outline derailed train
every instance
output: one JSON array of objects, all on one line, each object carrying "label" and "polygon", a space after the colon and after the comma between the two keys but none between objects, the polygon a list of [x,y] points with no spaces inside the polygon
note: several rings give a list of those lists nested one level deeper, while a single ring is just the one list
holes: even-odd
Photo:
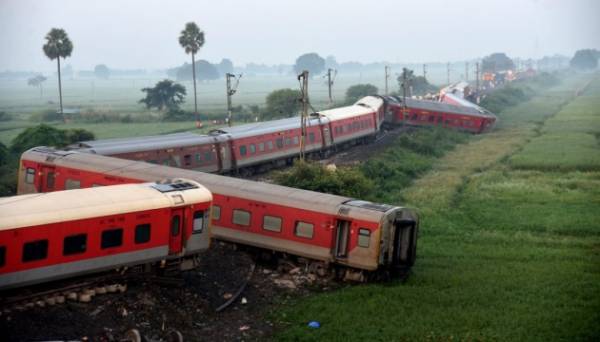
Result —
[{"label": "derailed train", "polygon": [[[21,159],[18,186],[19,195],[80,188],[178,178],[190,179],[206,187],[213,195],[211,223],[211,233],[215,238],[262,249],[307,258],[315,268],[334,269],[348,279],[362,280],[380,270],[406,272],[415,262],[419,219],[415,212],[407,208],[373,203],[340,196],[326,194],[195,171],[72,151],[58,151],[46,148],[34,148],[24,153]],[[183,221],[192,219],[184,214]]]},{"label": "derailed train", "polygon": [[145,265],[158,267],[161,263],[175,259],[179,262],[207,249],[210,242],[208,225],[212,196],[208,190],[196,182],[188,180],[178,180],[174,182],[132,184],[6,197],[0,199],[0,290],[4,290],[56,280],[80,276],[126,266]]},{"label": "derailed train", "polygon": [[[295,118],[247,124],[215,130],[206,135],[183,133],[156,136],[88,141],[69,146],[71,150],[141,161],[157,164],[220,174],[239,173],[245,175],[291,162],[300,153],[301,135],[300,119]],[[307,123],[305,151],[309,157],[322,157],[346,146],[372,141],[385,125],[439,126],[476,133],[480,133],[491,130],[497,117],[477,105],[461,106],[438,102],[408,99],[404,103],[402,98],[390,96],[368,96],[357,101],[354,105],[312,113]]]}]

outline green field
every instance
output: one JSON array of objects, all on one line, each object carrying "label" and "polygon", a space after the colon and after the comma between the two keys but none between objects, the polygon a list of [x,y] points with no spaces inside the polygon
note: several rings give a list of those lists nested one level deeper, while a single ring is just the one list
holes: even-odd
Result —
[{"label": "green field", "polygon": [[[600,117],[600,75],[580,75],[571,77],[552,89],[543,90],[532,100],[499,113],[502,124],[491,134],[473,137],[436,161],[431,170],[395,196],[418,208],[422,218],[417,261],[410,278],[404,283],[374,284],[349,286],[339,291],[316,294],[275,310],[272,314],[282,326],[277,338],[283,340],[356,340],[399,341],[422,340],[559,340],[592,341],[600,337],[600,172],[592,158],[600,153],[599,142],[574,138],[573,153],[580,157],[551,159],[543,138],[547,134],[554,134],[566,141],[585,126],[593,126]],[[306,327],[307,321],[319,320],[323,328],[312,330]],[[581,96],[575,98],[575,92],[593,78],[593,82]],[[575,125],[571,119],[583,118],[589,125]],[[527,170],[522,170],[516,161],[527,163]],[[550,160],[551,164],[538,164],[543,160]]]}]

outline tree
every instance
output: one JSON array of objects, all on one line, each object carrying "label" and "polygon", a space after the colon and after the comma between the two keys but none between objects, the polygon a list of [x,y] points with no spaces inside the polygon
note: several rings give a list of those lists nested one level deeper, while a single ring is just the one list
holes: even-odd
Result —
[{"label": "tree", "polygon": [[46,56],[51,60],[57,59],[57,64],[59,88],[60,113],[66,123],[64,115],[62,99],[62,93],[61,74],[60,59],[61,57],[65,59],[70,56],[73,50],[73,45],[64,29],[52,28],[45,38],[47,42],[43,46],[43,50]]},{"label": "tree", "polygon": [[570,67],[585,70],[591,70],[597,68],[598,64],[598,58],[600,55],[600,51],[588,49],[577,50],[574,56],[570,61]]},{"label": "tree", "polygon": [[185,87],[170,80],[166,79],[159,82],[152,88],[143,88],[141,91],[146,93],[146,97],[140,100],[139,103],[145,104],[147,108],[157,108],[158,110],[162,110],[166,108],[170,110],[175,110],[179,109],[179,105],[184,102],[186,91]]},{"label": "tree", "polygon": [[492,72],[494,73],[499,71],[512,70],[516,67],[514,63],[505,53],[494,53],[482,59],[482,72]]},{"label": "tree", "polygon": [[108,79],[110,75],[110,71],[108,67],[106,65],[102,64],[98,65],[96,65],[94,69],[94,73],[96,77],[97,78],[104,79]]},{"label": "tree", "polygon": [[336,69],[340,66],[339,65],[335,57],[336,56],[330,55],[326,57],[325,62],[325,68],[329,68]]},{"label": "tree", "polygon": [[313,76],[319,74],[324,70],[325,64],[325,60],[316,53],[308,53],[298,57],[295,64],[294,69],[295,73],[300,73],[304,70],[309,70],[309,75]]},{"label": "tree", "polygon": [[414,71],[403,67],[402,73],[397,79],[401,91],[404,91],[403,85],[404,77],[403,77],[406,73],[406,81],[407,85],[406,92],[406,96],[419,95],[424,95],[430,93],[437,92],[439,89],[429,83],[425,77],[421,76],[415,76]]},{"label": "tree", "polygon": [[357,84],[359,85],[354,85],[348,88],[346,92],[346,104],[352,104],[362,97],[370,95],[374,95],[378,93],[378,88],[371,84]]},{"label": "tree", "polygon": [[230,59],[224,58],[223,58],[217,67],[219,72],[221,75],[222,76],[228,73],[233,73],[234,69],[234,67],[233,63]]},{"label": "tree", "polygon": [[40,90],[40,98],[44,97],[43,96],[43,90],[42,83],[47,80],[47,78],[41,75],[38,75],[34,77],[28,79],[28,85],[31,86],[38,87]]},{"label": "tree", "polygon": [[195,73],[192,69],[192,65],[187,63],[176,69],[175,76],[178,81],[186,81],[193,80],[195,74],[197,74],[196,78],[201,81],[212,80],[218,79],[220,77],[218,69],[212,64],[207,61],[203,60],[198,60],[195,64]]},{"label": "tree", "polygon": [[11,151],[16,154],[20,154],[29,149],[38,146],[42,146],[63,147],[76,142],[84,140],[94,140],[94,133],[82,129],[66,130],[58,129],[45,124],[41,124],[37,126],[27,128],[16,137],[13,140],[11,144]]},{"label": "tree", "polygon": [[194,111],[196,115],[196,121],[199,121],[198,114],[197,105],[196,82],[196,78],[195,71],[196,73],[195,62],[195,55],[205,43],[205,39],[204,32],[193,22],[188,22],[186,25],[184,30],[182,30],[180,35],[179,40],[180,45],[185,49],[186,54],[191,54],[192,60],[192,68],[194,91]]},{"label": "tree", "polygon": [[271,92],[266,99],[266,109],[261,115],[263,119],[270,119],[288,117],[292,117],[296,115],[300,108],[300,100],[301,95],[299,90],[294,90],[289,88],[287,89],[281,89]]}]

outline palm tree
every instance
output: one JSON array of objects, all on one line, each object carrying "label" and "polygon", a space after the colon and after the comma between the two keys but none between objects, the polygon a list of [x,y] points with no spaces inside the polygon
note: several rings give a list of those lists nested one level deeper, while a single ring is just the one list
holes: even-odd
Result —
[{"label": "palm tree", "polygon": [[191,53],[192,59],[193,80],[194,92],[194,108],[197,122],[199,121],[198,116],[197,104],[196,85],[195,55],[205,43],[204,33],[194,22],[190,22],[185,25],[185,29],[181,31],[179,39],[179,43],[184,49],[187,54]]},{"label": "palm tree", "polygon": [[66,121],[63,111],[62,96],[60,57],[65,58],[70,56],[73,49],[73,45],[64,29],[52,28],[45,38],[48,41],[43,46],[43,50],[46,56],[51,60],[57,59],[58,76],[59,86],[60,109],[60,113],[64,121]]}]

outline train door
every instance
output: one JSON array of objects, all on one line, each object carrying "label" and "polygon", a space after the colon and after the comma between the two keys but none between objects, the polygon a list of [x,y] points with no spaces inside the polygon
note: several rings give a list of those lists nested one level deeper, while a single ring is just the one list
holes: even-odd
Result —
[{"label": "train door", "polygon": [[56,189],[55,180],[56,182],[55,175],[56,175],[54,166],[41,165],[40,169],[39,186],[40,192],[44,193],[53,191]]},{"label": "train door", "polygon": [[414,264],[416,252],[416,222],[409,220],[396,220],[394,226],[393,246],[392,265],[398,267],[409,267]]},{"label": "train door", "polygon": [[337,220],[336,233],[336,238],[335,249],[334,253],[336,258],[346,258],[348,255],[348,248],[350,237],[350,231],[351,221],[343,220],[339,219],[341,220]]},{"label": "train door", "polygon": [[183,243],[183,234],[185,218],[184,217],[184,209],[180,208],[176,209],[172,209],[171,214],[169,232],[169,254],[177,254],[182,251]]}]

